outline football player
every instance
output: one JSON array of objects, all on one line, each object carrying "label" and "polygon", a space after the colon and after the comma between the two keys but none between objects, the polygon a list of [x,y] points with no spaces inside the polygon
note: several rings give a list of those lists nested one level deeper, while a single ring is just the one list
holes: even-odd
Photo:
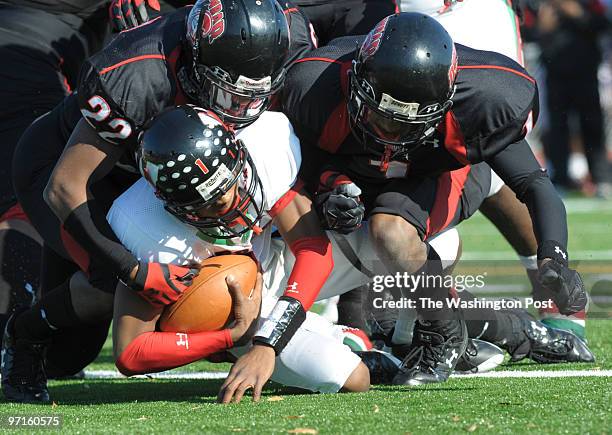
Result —
[{"label": "football player", "polygon": [[14,304],[29,305],[40,286],[39,279],[42,241],[18,203],[11,181],[12,171],[12,158],[20,136],[35,119],[53,108],[76,85],[79,67],[86,58],[100,48],[107,33],[107,0],[83,0],[64,2],[45,0],[2,0],[0,4],[0,76],[0,141],[2,145],[0,153],[0,172],[3,182],[0,187],[0,264],[0,329],[4,329],[6,319]]},{"label": "football player", "polygon": [[[149,305],[128,288],[120,287],[117,292],[114,342],[117,368],[126,375],[169,369],[200,359],[212,353],[230,348],[234,356],[243,356],[232,371],[220,394],[221,401],[228,402],[233,396],[238,402],[247,388],[254,388],[254,399],[258,400],[263,386],[270,377],[283,384],[321,392],[364,391],[369,387],[369,372],[358,356],[342,343],[342,328],[328,323],[315,314],[306,313],[315,300],[342,289],[337,285],[352,265],[335,261],[331,242],[320,227],[318,218],[297,177],[301,160],[299,143],[286,117],[280,112],[265,112],[255,123],[233,135],[212,112],[191,106],[178,106],[157,116],[142,136],[138,159],[144,177],[115,201],[108,214],[109,223],[124,246],[143,261],[170,263],[178,267],[201,261],[215,253],[252,251],[264,272],[264,295],[259,325],[251,346],[233,347],[236,342],[229,330],[215,332],[180,335],[191,343],[189,352],[176,343],[176,333],[155,332],[155,326],[163,307]],[[357,272],[346,290],[368,278]],[[279,231],[285,243],[272,239],[273,225]],[[240,378],[241,372],[251,369],[251,373]]]},{"label": "football player", "polygon": [[[42,356],[52,338],[46,363],[57,359],[58,371],[82,368],[96,356],[107,334],[117,277],[128,283],[133,290],[142,293],[152,286],[161,292],[154,299],[186,287],[197,271],[187,268],[173,269],[172,273],[155,263],[140,262],[119,243],[104,218],[112,200],[134,181],[133,153],[138,135],[145,121],[168,106],[191,101],[212,109],[235,129],[253,123],[269,104],[271,95],[283,85],[285,73],[284,65],[289,46],[289,30],[282,9],[274,0],[255,2],[202,1],[119,34],[106,48],[86,61],[81,71],[77,96],[68,98],[51,113],[39,119],[22,137],[15,159],[15,187],[25,211],[47,245],[46,268],[56,286],[32,308],[14,315],[7,325],[3,341],[2,388],[7,399],[15,401],[48,401]],[[70,353],[75,342],[88,343]],[[72,276],[76,264],[83,272]],[[88,338],[76,340],[71,334]]]},{"label": "football player", "polygon": [[[485,197],[482,180],[490,174],[489,164],[528,207],[538,241],[539,274],[543,285],[549,289],[561,312],[573,314],[586,306],[586,295],[579,275],[568,267],[565,209],[546,174],[538,165],[524,137],[526,130],[537,116],[537,88],[534,80],[515,62],[499,54],[475,50],[456,44],[440,24],[424,14],[402,13],[385,18],[364,38],[339,38],[301,60],[291,69],[283,98],[283,109],[290,119],[302,144],[306,179],[313,185],[320,183],[326,187],[317,200],[329,227],[346,232],[358,226],[365,208],[369,213],[370,233],[380,257],[391,272],[438,274],[439,260],[426,242],[430,237],[468,217],[479,207]],[[448,376],[466,345],[465,324],[458,313],[442,308],[421,308],[415,329],[413,363],[399,383],[443,382]],[[448,296],[446,289],[429,289],[404,296],[410,298],[428,297],[442,300]],[[401,313],[392,342],[397,345],[408,337],[407,324]],[[343,183],[327,183],[330,172]]]},{"label": "football player", "polygon": [[[494,51],[505,55],[524,66],[524,61],[519,20],[521,16],[520,4],[518,0],[499,1],[477,0],[450,1],[436,0],[404,0],[402,4],[402,10],[408,12],[420,12],[430,15],[442,24],[456,43],[482,50]],[[541,300],[549,299],[549,294],[537,283],[537,261],[535,240],[529,241],[529,246],[525,246],[524,240],[530,231],[528,222],[522,237],[517,228],[503,224],[504,220],[497,218],[500,214],[517,213],[516,204],[511,211],[508,204],[500,204],[501,207],[484,207],[480,210],[487,215],[510,242],[517,252],[521,252],[521,260],[525,266],[527,273],[532,285],[534,297]],[[585,337],[585,322],[586,312],[583,310],[570,316],[561,315],[554,303],[552,307],[539,310],[542,322],[552,327],[571,330],[581,337]]]}]

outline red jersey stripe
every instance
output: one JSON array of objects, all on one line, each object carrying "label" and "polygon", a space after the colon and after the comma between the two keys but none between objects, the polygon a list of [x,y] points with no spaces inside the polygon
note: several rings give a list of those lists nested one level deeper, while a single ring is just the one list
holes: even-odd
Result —
[{"label": "red jersey stripe", "polygon": [[149,55],[142,55],[127,59],[111,66],[106,68],[102,69],[99,74],[101,75],[105,74],[110,71],[130,63],[148,59],[155,59],[166,60],[165,56],[160,54],[153,54]]},{"label": "red jersey stripe", "polygon": [[465,66],[459,66],[458,68],[459,70],[466,69],[496,69],[505,71],[513,73],[522,77],[535,84],[535,80],[527,75],[519,71],[506,67],[494,65],[467,65]]}]

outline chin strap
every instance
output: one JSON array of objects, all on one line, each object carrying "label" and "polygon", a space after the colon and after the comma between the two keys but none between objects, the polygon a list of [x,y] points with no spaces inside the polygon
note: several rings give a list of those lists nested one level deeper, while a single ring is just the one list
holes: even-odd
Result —
[{"label": "chin strap", "polygon": [[386,173],[389,167],[389,163],[391,158],[392,150],[391,146],[387,145],[385,149],[381,158],[380,167],[379,167],[381,172]]}]

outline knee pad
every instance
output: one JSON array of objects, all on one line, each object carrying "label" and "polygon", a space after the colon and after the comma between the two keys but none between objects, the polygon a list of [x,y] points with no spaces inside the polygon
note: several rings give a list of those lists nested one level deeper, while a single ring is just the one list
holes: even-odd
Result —
[{"label": "knee pad", "polygon": [[41,258],[42,248],[38,242],[20,231],[12,229],[0,230],[0,312],[7,313],[17,304],[28,306],[32,304],[35,298],[35,294],[39,287],[40,281]]}]

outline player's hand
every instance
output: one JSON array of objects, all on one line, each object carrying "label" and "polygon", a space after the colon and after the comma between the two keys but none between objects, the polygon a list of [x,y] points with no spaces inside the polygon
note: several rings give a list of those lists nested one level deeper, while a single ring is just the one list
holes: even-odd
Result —
[{"label": "player's hand", "polygon": [[258,272],[255,286],[249,297],[245,297],[241,291],[239,282],[231,275],[226,276],[226,281],[230,293],[232,297],[234,322],[230,330],[230,335],[235,346],[240,346],[249,342],[253,335],[256,327],[260,312],[263,281],[261,272]]},{"label": "player's hand", "polygon": [[218,396],[218,402],[226,404],[232,402],[239,403],[247,390],[253,389],[253,401],[259,401],[263,387],[273,373],[275,362],[275,352],[271,347],[255,344],[247,353],[240,357],[232,367],[225,381],[221,387]]},{"label": "player's hand", "polygon": [[160,5],[158,0],[112,0],[109,7],[109,12],[110,20],[115,31],[122,31],[132,28],[149,21],[149,16],[147,10],[147,6],[158,12],[160,11]]},{"label": "player's hand", "polygon": [[134,279],[128,281],[128,286],[134,290],[144,299],[152,305],[156,307],[162,307],[174,303],[190,285],[199,272],[197,265],[190,265],[186,267],[171,264],[151,263],[146,263],[140,262]]},{"label": "player's hand", "polygon": [[585,290],[584,284],[580,275],[576,270],[571,269],[567,266],[558,262],[553,259],[544,259],[539,269],[539,281],[543,288],[551,292],[553,300],[557,306],[561,314],[566,315],[574,314],[585,309],[588,301],[588,297]]},{"label": "player's hand", "polygon": [[321,175],[319,188],[314,201],[318,213],[321,218],[323,227],[330,230],[336,231],[342,234],[348,234],[360,227],[365,213],[365,208],[359,196],[362,190],[346,176],[336,172],[330,171],[326,171]]}]

